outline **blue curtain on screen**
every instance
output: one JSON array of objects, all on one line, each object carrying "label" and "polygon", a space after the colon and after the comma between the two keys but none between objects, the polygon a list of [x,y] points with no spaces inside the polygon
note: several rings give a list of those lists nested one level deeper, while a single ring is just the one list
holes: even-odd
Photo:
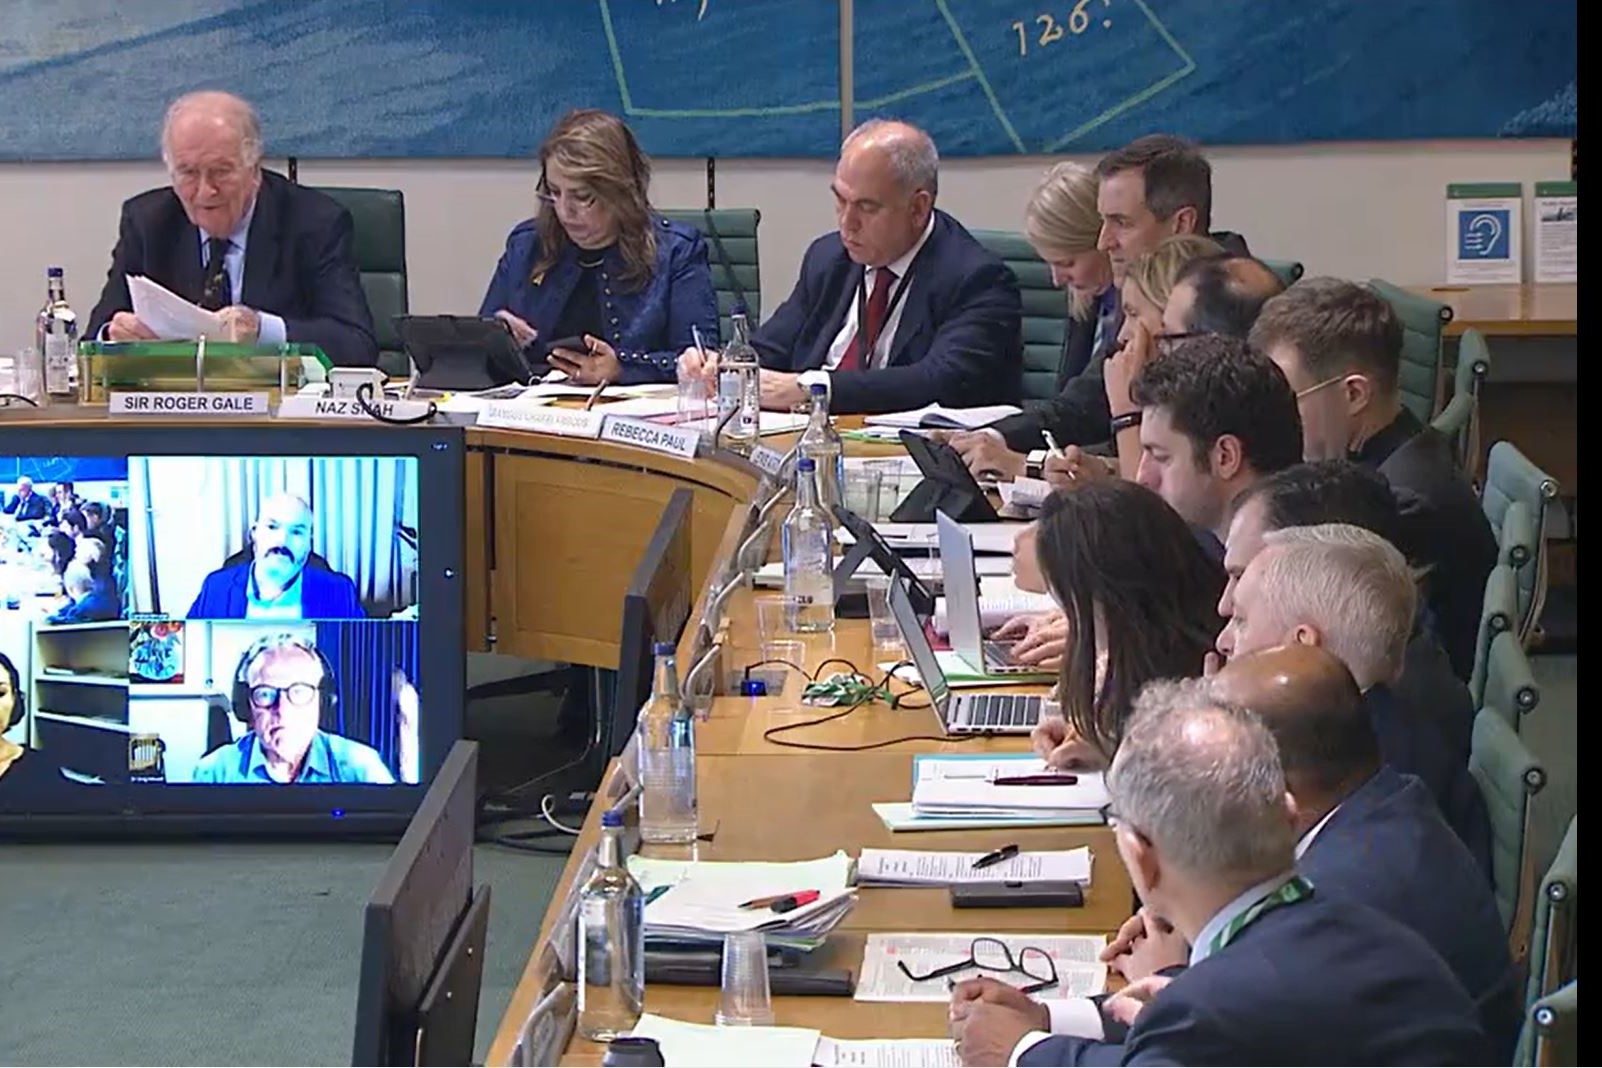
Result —
[{"label": "blue curtain on screen", "polygon": [[397,750],[396,693],[392,671],[399,666],[413,685],[417,685],[417,623],[404,621],[317,622],[315,642],[332,667],[339,697],[337,706],[322,726],[326,730],[373,747],[399,779],[401,771]]}]

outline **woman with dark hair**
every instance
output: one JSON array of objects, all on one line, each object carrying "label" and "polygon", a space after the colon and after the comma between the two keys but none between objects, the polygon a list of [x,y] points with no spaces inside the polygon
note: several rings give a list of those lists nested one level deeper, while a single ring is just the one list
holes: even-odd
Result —
[{"label": "woman with dark hair", "polygon": [[76,551],[76,544],[73,537],[59,530],[53,530],[48,533],[45,543],[53,572],[59,577],[63,575],[68,565],[74,558]]},{"label": "woman with dark hair", "polygon": [[1186,523],[1158,495],[1131,481],[1091,480],[1051,495],[1043,506],[1035,539],[1036,557],[1045,586],[1064,612],[1068,635],[1057,694],[1064,717],[1044,720],[1034,733],[1035,748],[1055,766],[1105,767],[1115,753],[1136,696],[1150,681],[1199,675],[1221,625],[1216,606],[1226,580],[1223,568],[1206,553]]},{"label": "woman with dark hair", "polygon": [[39,753],[5,738],[4,733],[21,720],[25,704],[20,674],[14,663],[4,652],[0,652],[0,789],[22,788],[47,781],[59,781],[62,777],[59,767],[41,758]]},{"label": "woman with dark hair", "polygon": [[651,165],[628,126],[619,119],[599,110],[583,109],[568,113],[548,135],[539,152],[538,215],[513,229],[481,307],[479,315],[504,320],[519,344],[581,384],[673,381],[678,353],[695,345],[694,327],[710,346],[718,341],[718,312],[706,246],[699,231],[656,215],[649,199]]}]

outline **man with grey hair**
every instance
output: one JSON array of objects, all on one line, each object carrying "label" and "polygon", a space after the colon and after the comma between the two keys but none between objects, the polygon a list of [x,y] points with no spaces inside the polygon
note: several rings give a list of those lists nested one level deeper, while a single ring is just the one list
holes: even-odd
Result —
[{"label": "man with grey hair", "polygon": [[127,278],[139,274],[220,315],[224,340],[255,344],[307,343],[317,345],[337,365],[371,366],[377,362],[374,326],[352,252],[353,222],[350,213],[329,197],[262,168],[263,145],[258,118],[248,102],[225,92],[203,91],[182,96],[169,107],[161,132],[161,153],[172,183],[127,200],[122,207],[119,236],[104,289],[84,334],[118,342],[156,339],[156,334],[133,313]]},{"label": "man with grey hair", "polygon": [[1393,692],[1412,632],[1417,595],[1412,572],[1399,551],[1381,536],[1356,526],[1334,523],[1285,528],[1264,535],[1264,548],[1246,565],[1227,600],[1230,615],[1216,645],[1222,656],[1233,657],[1289,643],[1323,647],[1344,663],[1363,692],[1384,762],[1400,773],[1416,775],[1429,789],[1449,824],[1487,872],[1490,867],[1490,830],[1484,800],[1465,765],[1426,710],[1404,705]]},{"label": "man with grey hair", "polygon": [[[832,183],[838,229],[816,240],[806,252],[793,293],[751,337],[762,363],[761,392],[764,408],[786,410],[805,401],[813,384],[827,388],[834,413],[867,413],[914,409],[933,403],[962,407],[1017,401],[1021,393],[1021,299],[1015,275],[951,216],[937,209],[938,153],[927,133],[904,122],[873,118],[845,138]],[[715,365],[690,349],[680,357],[683,372],[710,374]]]},{"label": "man with grey hair", "polygon": [[1363,905],[1322,894],[1295,870],[1295,815],[1272,735],[1256,716],[1209,693],[1201,680],[1150,687],[1142,696],[1107,777],[1115,842],[1136,891],[1150,913],[1169,924],[1190,944],[1189,967],[1176,977],[1150,975],[1105,1000],[1099,1010],[1123,1036],[1115,1042],[1046,1034],[1051,1014],[999,981],[979,980],[958,984],[951,1007],[952,1031],[966,1065],[1191,1064],[1490,1064],[1490,1054],[1472,1001],[1428,944],[1407,927]]}]

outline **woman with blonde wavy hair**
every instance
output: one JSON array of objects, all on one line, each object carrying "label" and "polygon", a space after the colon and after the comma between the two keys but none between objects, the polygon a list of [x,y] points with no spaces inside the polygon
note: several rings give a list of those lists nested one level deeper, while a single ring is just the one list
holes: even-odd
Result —
[{"label": "woman with blonde wavy hair", "polygon": [[1194,260],[1223,255],[1225,250],[1209,237],[1191,234],[1169,236],[1149,252],[1135,258],[1130,264],[1121,289],[1121,295],[1126,321],[1139,320],[1154,339],[1163,336],[1162,317],[1177,278],[1184,267]]},{"label": "woman with blonde wavy hair", "polygon": [[1053,284],[1069,292],[1070,322],[1065,342],[1064,365],[1082,369],[1093,351],[1095,327],[1100,310],[1099,303],[1113,294],[1112,268],[1107,253],[1096,248],[1102,223],[1097,207],[1097,178],[1091,169],[1073,162],[1060,162],[1047,171],[1033,193],[1025,210],[1024,232],[1031,245],[1050,268]]},{"label": "woman with blonde wavy hair", "polygon": [[717,343],[718,317],[706,246],[698,230],[665,219],[654,211],[648,196],[652,165],[629,128],[617,117],[595,109],[579,109],[561,118],[539,149],[538,215],[513,228],[479,312],[503,320],[524,349],[582,384],[672,381],[678,352],[694,344],[692,326],[710,343]]}]

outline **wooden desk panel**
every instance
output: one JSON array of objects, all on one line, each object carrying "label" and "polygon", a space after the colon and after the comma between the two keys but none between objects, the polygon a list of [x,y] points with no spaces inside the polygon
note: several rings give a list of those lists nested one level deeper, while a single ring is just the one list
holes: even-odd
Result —
[{"label": "wooden desk panel", "polygon": [[1458,336],[1471,327],[1489,338],[1516,336],[1574,336],[1577,332],[1577,284],[1524,284],[1479,286],[1413,286],[1411,290],[1449,305],[1455,315],[1444,331],[1446,336]]}]

